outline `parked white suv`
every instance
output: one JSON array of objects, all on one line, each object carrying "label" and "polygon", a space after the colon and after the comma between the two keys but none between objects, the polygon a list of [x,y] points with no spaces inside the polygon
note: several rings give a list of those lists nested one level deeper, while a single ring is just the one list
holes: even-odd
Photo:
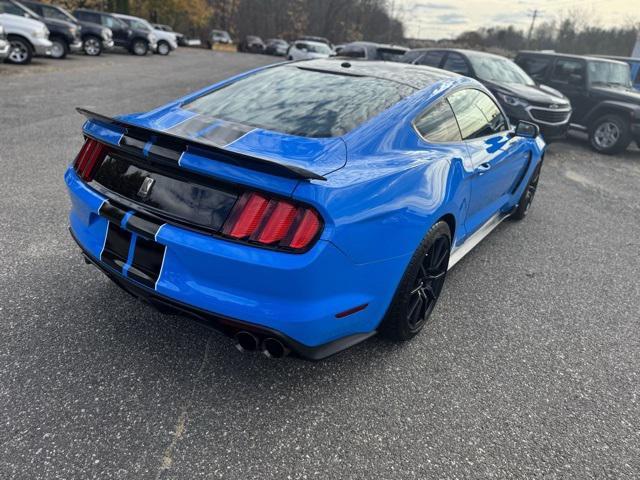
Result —
[{"label": "parked white suv", "polygon": [[9,53],[7,59],[8,62],[18,64],[26,64],[30,63],[34,55],[43,56],[51,56],[52,43],[49,39],[49,32],[45,24],[39,21],[15,15],[5,13],[0,3],[0,24],[4,29],[5,33],[10,44]]},{"label": "parked white suv", "polygon": [[177,38],[174,33],[165,31],[163,30],[155,29],[148,21],[141,18],[122,14],[114,14],[115,16],[124,21],[132,28],[142,30],[149,30],[154,35],[157,40],[157,44],[155,52],[161,55],[168,55],[173,50],[178,48]]},{"label": "parked white suv", "polygon": [[287,60],[299,60],[323,58],[327,58],[333,54],[332,50],[325,44],[320,42],[300,40],[298,40],[292,43],[287,54]]},{"label": "parked white suv", "polygon": [[0,27],[0,61],[1,61],[8,57],[10,48],[10,45],[6,37],[3,26],[1,24]]}]

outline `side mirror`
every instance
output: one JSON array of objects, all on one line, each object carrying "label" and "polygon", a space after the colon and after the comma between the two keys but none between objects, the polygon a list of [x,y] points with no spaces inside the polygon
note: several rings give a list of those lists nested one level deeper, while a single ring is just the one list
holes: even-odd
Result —
[{"label": "side mirror", "polygon": [[536,124],[529,122],[520,120],[518,123],[515,130],[515,135],[518,136],[528,138],[537,138],[540,133],[539,128]]}]

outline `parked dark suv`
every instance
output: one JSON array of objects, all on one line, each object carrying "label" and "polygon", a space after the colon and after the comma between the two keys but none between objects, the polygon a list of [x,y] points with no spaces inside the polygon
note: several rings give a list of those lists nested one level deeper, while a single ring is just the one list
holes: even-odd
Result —
[{"label": "parked dark suv", "polygon": [[545,140],[550,141],[565,136],[568,129],[571,112],[571,105],[568,98],[558,91],[536,82],[512,61],[502,56],[476,51],[457,49],[419,49],[407,52],[401,60],[406,63],[420,64],[444,69],[476,79],[485,85],[498,100],[514,125],[521,120],[532,122],[538,125]]},{"label": "parked dark suv", "polygon": [[82,43],[82,47],[85,54],[92,56],[98,56],[106,49],[111,49],[114,45],[112,32],[110,29],[98,24],[87,22],[81,22],[70,14],[68,11],[61,7],[28,0],[21,0],[22,5],[23,4],[44,18],[50,20],[61,20],[75,24],[80,32]]},{"label": "parked dark suv", "polygon": [[573,108],[571,126],[588,132],[591,145],[598,152],[612,154],[624,151],[633,139],[640,145],[640,92],[633,90],[629,65],[623,62],[600,58],[564,54],[523,51],[516,58],[516,62],[537,81],[547,83],[570,98]]},{"label": "parked dark suv", "polygon": [[80,27],[77,25],[68,21],[46,18],[41,16],[36,12],[19,2],[14,0],[0,0],[4,12],[37,20],[45,24],[49,31],[49,39],[52,43],[51,52],[51,58],[61,59],[65,58],[69,52],[76,52],[81,50],[82,46],[82,42],[80,36]]},{"label": "parked dark suv", "polygon": [[145,55],[149,52],[155,51],[157,46],[157,40],[154,34],[147,30],[132,29],[123,21],[109,13],[83,9],[77,9],[72,13],[78,20],[86,22],[96,23],[108,28],[113,32],[113,39],[116,46],[125,48],[130,52],[136,55]]}]

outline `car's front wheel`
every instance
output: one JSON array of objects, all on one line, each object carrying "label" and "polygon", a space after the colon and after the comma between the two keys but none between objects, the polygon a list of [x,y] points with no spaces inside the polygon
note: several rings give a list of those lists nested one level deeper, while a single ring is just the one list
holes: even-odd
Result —
[{"label": "car's front wheel", "polygon": [[157,53],[164,56],[168,55],[171,51],[171,48],[168,42],[164,41],[160,41],[158,44],[157,49]]},{"label": "car's front wheel", "polygon": [[132,50],[132,53],[138,56],[145,56],[148,52],[148,44],[146,41],[142,40],[135,40],[133,43],[131,50]]},{"label": "car's front wheel", "polygon": [[99,56],[102,52],[102,41],[95,36],[88,36],[83,43],[83,50],[86,55],[91,56]]},{"label": "car's front wheel", "polygon": [[601,117],[596,120],[591,127],[589,133],[589,138],[592,148],[600,153],[607,154],[614,154],[622,152],[626,149],[632,140],[629,125],[624,119],[617,115],[613,114],[609,114]]},{"label": "car's front wheel", "polygon": [[7,62],[21,65],[25,65],[30,63],[33,56],[33,52],[29,43],[25,40],[19,37],[11,37],[10,35],[9,39],[10,47],[10,51],[7,60]]},{"label": "car's front wheel", "polygon": [[55,59],[63,59],[67,56],[69,48],[66,42],[62,39],[58,37],[54,37],[50,39],[52,43],[51,52],[51,57]]},{"label": "car's front wheel", "polygon": [[431,228],[414,254],[403,276],[397,289],[392,302],[379,328],[380,333],[386,337],[398,341],[403,341],[411,339],[421,331],[428,321],[443,288],[448,267],[452,241],[450,228],[446,222],[440,221]]}]

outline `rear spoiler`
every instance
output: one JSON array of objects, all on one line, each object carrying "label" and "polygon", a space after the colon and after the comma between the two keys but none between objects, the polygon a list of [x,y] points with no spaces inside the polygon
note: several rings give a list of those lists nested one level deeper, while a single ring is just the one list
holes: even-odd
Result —
[{"label": "rear spoiler", "polygon": [[124,129],[124,134],[118,147],[123,150],[141,150],[148,143],[142,139],[150,140],[153,136],[153,144],[149,152],[158,156],[177,162],[182,154],[187,151],[189,147],[196,148],[213,159],[238,166],[276,175],[301,180],[319,180],[326,181],[326,177],[301,167],[263,158],[255,157],[227,150],[204,142],[133,124],[106,116],[78,107],[77,112],[84,116],[89,120],[108,125],[114,125]]}]

